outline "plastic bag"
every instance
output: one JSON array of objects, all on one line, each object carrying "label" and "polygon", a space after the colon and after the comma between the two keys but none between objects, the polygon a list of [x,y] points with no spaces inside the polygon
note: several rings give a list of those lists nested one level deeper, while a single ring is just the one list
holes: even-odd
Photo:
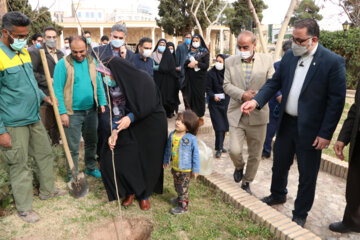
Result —
[{"label": "plastic bag", "polygon": [[211,148],[206,145],[203,141],[199,140],[198,141],[198,145],[200,160],[200,170],[199,174],[202,175],[209,175],[212,173],[212,169],[213,153]]}]

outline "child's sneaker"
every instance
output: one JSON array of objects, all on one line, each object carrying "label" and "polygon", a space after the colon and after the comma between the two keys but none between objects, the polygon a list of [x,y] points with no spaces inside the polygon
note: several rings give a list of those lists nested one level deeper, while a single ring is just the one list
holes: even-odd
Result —
[{"label": "child's sneaker", "polygon": [[180,203],[179,202],[179,198],[177,197],[178,198],[173,198],[169,200],[169,203],[173,205]]},{"label": "child's sneaker", "polygon": [[171,213],[175,215],[179,215],[187,212],[188,210],[188,202],[183,201],[179,201],[178,206],[172,209],[171,212]]}]

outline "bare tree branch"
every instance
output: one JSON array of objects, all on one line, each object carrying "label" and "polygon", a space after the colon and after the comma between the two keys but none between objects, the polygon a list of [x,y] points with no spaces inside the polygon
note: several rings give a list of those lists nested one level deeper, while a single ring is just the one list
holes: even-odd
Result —
[{"label": "bare tree branch", "polygon": [[202,28],[197,16],[198,11],[201,4],[202,0],[199,0],[199,1],[196,7],[195,11],[193,11],[194,2],[197,0],[194,0],[192,4],[191,13],[194,19],[199,30],[199,34],[203,37],[203,33]]},{"label": "bare tree branch", "polygon": [[206,7],[205,2],[204,0],[199,0],[202,1],[203,5],[203,12],[206,19],[209,23],[210,24],[211,24],[211,20],[209,18],[207,13],[208,7]]},{"label": "bare tree branch", "polygon": [[[206,7],[206,13],[208,11],[210,7],[213,3],[215,1],[211,0],[210,4]],[[205,5],[205,0],[204,2],[204,7]]]},{"label": "bare tree branch", "polygon": [[[46,13],[47,13],[47,10],[45,10],[41,13],[39,10],[39,14],[33,17],[35,18],[31,19],[32,22],[35,21],[41,16]],[[50,6],[48,9],[49,9],[54,6],[54,5],[56,2],[56,0],[54,0],[54,1]]]}]

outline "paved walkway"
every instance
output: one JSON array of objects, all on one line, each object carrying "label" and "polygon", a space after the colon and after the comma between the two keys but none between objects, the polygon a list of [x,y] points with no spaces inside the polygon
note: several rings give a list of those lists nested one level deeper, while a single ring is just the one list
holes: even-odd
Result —
[{"label": "paved walkway", "polygon": [[[309,213],[305,227],[323,239],[329,240],[333,240],[337,239],[342,240],[349,239],[353,240],[360,239],[360,234],[340,234],[334,233],[328,230],[328,225],[333,222],[341,220],[345,206],[345,187],[346,183],[344,179],[336,177],[324,172],[319,172],[315,200],[312,209]],[[268,159],[261,161],[256,178],[251,185],[251,189],[255,197],[261,198],[270,194],[271,175],[272,159]],[[288,182],[288,192],[286,204],[274,206],[278,211],[291,218],[297,191],[298,179],[297,163],[295,161],[290,170]],[[213,169],[224,176],[226,178],[233,179],[234,166],[228,154],[223,154],[220,159],[213,158]],[[209,147],[214,148],[215,137],[213,132],[209,131],[211,124],[208,109],[205,115],[205,125],[198,135],[198,139],[203,140]],[[174,130],[174,118],[169,119],[169,130]],[[226,135],[224,145],[225,149],[229,146],[228,137]],[[245,160],[247,157],[246,146],[245,147],[244,153]],[[183,105],[181,105],[179,110],[183,110]]]}]

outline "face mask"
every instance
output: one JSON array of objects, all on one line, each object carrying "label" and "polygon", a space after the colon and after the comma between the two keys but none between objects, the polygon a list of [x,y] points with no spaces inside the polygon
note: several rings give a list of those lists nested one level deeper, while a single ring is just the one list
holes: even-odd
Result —
[{"label": "face mask", "polygon": [[69,43],[65,43],[65,48],[69,48]]},{"label": "face mask", "polygon": [[50,48],[56,48],[56,40],[54,39],[49,39],[47,40],[46,41],[46,46]]},{"label": "face mask", "polygon": [[185,39],[185,42],[188,46],[191,42],[191,39]]},{"label": "face mask", "polygon": [[174,52],[174,50],[172,49],[170,51],[172,55]]},{"label": "face mask", "polygon": [[111,42],[112,46],[116,48],[120,48],[122,45],[123,47],[124,41],[120,39],[112,39]]},{"label": "face mask", "polygon": [[162,53],[164,52],[166,47],[164,46],[158,46],[158,50],[161,54]]},{"label": "face mask", "polygon": [[89,37],[90,38],[86,38],[86,41],[89,46],[91,43],[91,38]]},{"label": "face mask", "polygon": [[239,51],[239,54],[241,58],[245,60],[246,59],[250,58],[252,54],[250,51],[243,51],[245,52]]},{"label": "face mask", "polygon": [[200,42],[193,42],[192,45],[194,48],[199,48],[200,46]]},{"label": "face mask", "polygon": [[150,49],[144,49],[143,51],[143,55],[142,53],[143,57],[147,58],[151,56],[152,52],[152,50]]},{"label": "face mask", "polygon": [[215,64],[215,68],[220,71],[224,69],[224,64],[219,62],[216,62]]},{"label": "face mask", "polygon": [[308,51],[308,46],[311,46],[312,42],[312,38],[311,40],[310,38],[309,43],[307,46],[301,46],[293,42],[292,43],[292,49],[294,56],[301,56],[305,55]]},{"label": "face mask", "polygon": [[11,44],[10,43],[11,48],[17,51],[18,51],[22,50],[25,46],[27,41],[27,39],[14,39],[16,38],[12,39],[15,41]]},{"label": "face mask", "polygon": [[37,48],[41,48],[41,44],[40,43],[36,43],[35,47]]},{"label": "face mask", "polygon": [[103,79],[104,83],[110,87],[115,87],[116,86],[116,82],[110,79],[110,78],[107,74]]}]

